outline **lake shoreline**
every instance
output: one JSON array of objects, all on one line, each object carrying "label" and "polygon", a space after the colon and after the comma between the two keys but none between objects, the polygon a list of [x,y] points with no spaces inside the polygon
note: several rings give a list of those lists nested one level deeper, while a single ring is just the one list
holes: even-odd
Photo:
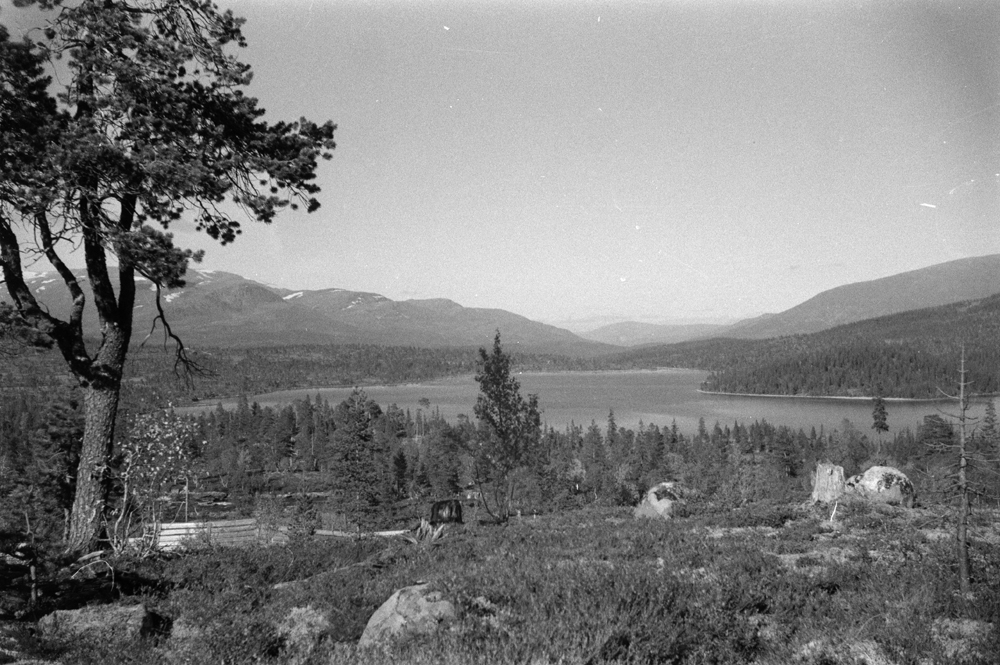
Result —
[{"label": "lake shoreline", "polygon": [[[824,396],[802,395],[765,394],[724,392],[703,390],[699,388],[696,392],[706,395],[757,398],[795,399],[812,400],[823,400],[854,401],[861,402],[874,400],[874,396]],[[882,399],[888,403],[937,403],[954,401],[954,399],[945,397],[937,398],[907,398],[886,397]],[[969,399],[980,397],[992,397],[989,395],[973,395]]]},{"label": "lake shoreline", "polygon": [[[425,386],[441,385],[458,382],[464,379],[474,377],[476,373],[460,373],[436,377],[418,381],[406,381],[395,383],[372,383],[354,382],[335,385],[285,388],[255,395],[254,399],[287,392],[298,391],[319,392],[336,390],[414,388]],[[666,374],[697,372],[706,373],[708,371],[691,368],[662,367],[653,369],[580,370],[521,371],[515,372],[513,376],[554,376],[570,374],[579,375]],[[239,399],[242,395],[230,395],[200,399],[193,402],[175,405],[179,408],[202,408],[207,403],[215,404],[223,402],[231,402]]]},{"label": "lake shoreline", "polygon": [[[702,370],[658,369],[572,372],[564,371],[525,372],[517,376],[524,394],[538,394],[546,426],[559,430],[570,426],[579,427],[594,422],[603,423],[612,411],[619,426],[633,429],[653,423],[666,427],[675,420],[683,433],[696,431],[700,418],[706,422],[749,423],[764,421],[797,429],[824,428],[829,431],[842,429],[845,419],[855,423],[870,422],[872,406],[868,398],[786,397],[754,400],[758,395],[711,394],[700,389],[708,373]],[[446,376],[429,382],[409,382],[393,385],[361,385],[369,397],[386,410],[390,404],[413,415],[422,410],[453,422],[461,416],[470,417],[480,389],[471,374]],[[247,400],[268,408],[283,408],[295,401],[316,396],[334,406],[350,396],[352,387],[338,386],[330,388],[293,389],[247,396]],[[944,403],[901,400],[887,403],[890,413],[890,431],[916,430],[928,413],[947,407]],[[236,407],[236,399],[217,398],[186,407],[177,407],[177,413],[196,415],[215,409],[220,400],[227,411]],[[974,416],[982,416],[982,400],[976,400]]]}]

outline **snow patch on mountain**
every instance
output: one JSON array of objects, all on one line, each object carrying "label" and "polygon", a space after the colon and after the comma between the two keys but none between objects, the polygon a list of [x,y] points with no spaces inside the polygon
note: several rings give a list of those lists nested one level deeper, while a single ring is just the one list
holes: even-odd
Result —
[{"label": "snow patch on mountain", "polygon": [[342,308],[344,310],[349,309],[367,302],[377,302],[390,300],[383,296],[372,294],[363,294],[355,297],[346,307]]},{"label": "snow patch on mountain", "polygon": [[291,300],[297,298],[299,298],[303,296],[303,292],[301,290],[300,292],[296,292],[283,297],[283,300]]}]

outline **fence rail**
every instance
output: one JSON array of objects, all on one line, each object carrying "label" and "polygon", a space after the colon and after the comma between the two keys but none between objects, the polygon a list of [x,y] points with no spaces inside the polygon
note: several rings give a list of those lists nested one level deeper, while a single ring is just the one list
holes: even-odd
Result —
[{"label": "fence rail", "polygon": [[[288,542],[287,527],[268,528],[260,524],[256,518],[245,519],[176,523],[160,523],[152,534],[155,548],[166,551],[171,551],[183,548],[195,548],[207,546],[249,546],[257,544],[283,544]],[[313,533],[318,536],[356,538],[361,537],[393,537],[405,534],[407,530],[363,532],[332,530],[317,530]]]},{"label": "fence rail", "polygon": [[165,523],[158,525],[155,535],[157,548],[168,551],[177,549],[183,546],[194,547],[201,545],[236,546],[247,546],[260,543],[273,542],[277,534],[263,528],[254,517],[245,519],[178,523]]}]

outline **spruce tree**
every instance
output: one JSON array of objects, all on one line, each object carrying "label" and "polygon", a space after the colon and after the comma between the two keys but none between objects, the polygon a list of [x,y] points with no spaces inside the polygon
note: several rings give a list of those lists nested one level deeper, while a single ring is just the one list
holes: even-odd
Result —
[{"label": "spruce tree", "polygon": [[876,431],[877,449],[877,454],[881,457],[882,447],[882,438],[885,433],[889,431],[885,401],[881,395],[876,395],[873,400],[873,420],[872,429]]},{"label": "spruce tree", "polygon": [[982,425],[980,430],[985,449],[996,461],[1000,461],[1000,423],[998,423],[995,401],[991,399],[986,402],[984,415]]},{"label": "spruce tree", "polygon": [[360,389],[354,389],[351,395],[336,407],[334,414],[337,427],[332,436],[336,459],[334,474],[337,485],[344,492],[349,508],[366,513],[379,506],[386,498],[386,491],[391,483],[388,471],[388,448],[384,439],[375,435],[382,413],[381,408]]}]

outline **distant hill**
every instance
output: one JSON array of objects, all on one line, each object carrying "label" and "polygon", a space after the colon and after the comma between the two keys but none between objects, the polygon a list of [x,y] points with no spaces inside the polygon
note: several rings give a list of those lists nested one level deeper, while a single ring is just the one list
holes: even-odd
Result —
[{"label": "distant hill", "polygon": [[956,260],[875,280],[844,285],[821,293],[799,305],[780,313],[743,321],[719,332],[720,336],[759,339],[788,335],[807,334],[854,322],[912,310],[983,298],[1000,292],[1000,255],[989,255]]},{"label": "distant hill", "polygon": [[[499,309],[467,308],[446,299],[394,301],[378,294],[335,289],[296,291],[268,286],[231,273],[193,269],[186,276],[187,286],[164,293],[162,306],[174,331],[191,347],[281,346],[307,344],[359,344],[434,348],[490,346],[496,330],[500,329],[506,349],[524,352],[592,357],[617,350],[615,348],[581,338],[568,331]],[[28,279],[29,286],[57,317],[66,318],[70,297],[55,273],[40,273]],[[137,283],[134,341],[140,341],[149,330],[156,313],[154,287],[146,280]],[[96,315],[92,311],[84,318],[88,329],[97,335]]]},{"label": "distant hill", "polygon": [[629,321],[607,325],[579,335],[583,338],[598,342],[623,346],[634,346],[648,344],[669,344],[718,335],[727,326],[707,324],[699,324],[677,325],[645,323]]},{"label": "distant hill", "polygon": [[879,393],[889,397],[922,398],[940,397],[939,389],[954,390],[963,345],[972,393],[1000,393],[1000,293],[990,297],[911,311],[852,323],[811,334],[758,339],[717,338],[666,345],[641,347],[603,359],[608,367],[621,369],[672,366],[695,367],[712,371],[705,384],[705,389],[722,392],[811,396],[868,396]]}]

